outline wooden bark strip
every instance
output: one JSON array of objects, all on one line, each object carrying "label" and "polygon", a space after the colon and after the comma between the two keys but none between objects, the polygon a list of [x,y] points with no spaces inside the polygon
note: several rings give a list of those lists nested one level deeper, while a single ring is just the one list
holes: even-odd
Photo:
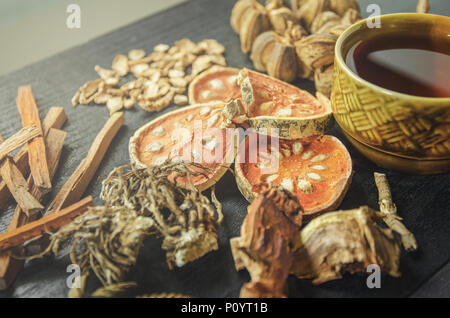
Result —
[{"label": "wooden bark strip", "polygon": [[[67,133],[58,129],[50,129],[45,140],[47,149],[47,158],[49,165],[50,177],[53,178],[57,170],[64,143]],[[9,287],[23,266],[24,262],[25,261],[13,258],[7,253],[0,253],[0,290],[3,290]],[[19,206],[17,206],[9,225],[7,231],[12,231],[30,222],[35,220],[38,216],[31,216],[29,217],[24,214]],[[32,189],[31,193],[36,199],[41,200],[43,199],[44,195],[38,188],[34,186],[32,176],[29,176],[28,180],[28,184]],[[21,254],[21,248],[17,248],[12,250],[17,255]]]},{"label": "wooden bark strip", "polygon": [[29,187],[26,180],[19,170],[16,166],[11,158],[6,158],[0,167],[0,173],[10,192],[18,204],[26,215],[31,215],[36,214],[44,209],[40,202],[34,198],[32,194],[29,191]]},{"label": "wooden bark strip", "polygon": [[79,165],[75,171],[61,189],[52,202],[47,210],[46,215],[50,215],[71,204],[79,200],[82,196],[97,170],[111,142],[124,122],[124,116],[122,112],[119,112],[112,115],[93,142],[86,157]]},{"label": "wooden bark strip", "polygon": [[418,0],[417,9],[417,13],[428,13],[430,9],[430,5],[429,0]]},{"label": "wooden bark strip", "polygon": [[[48,112],[42,123],[43,131],[45,136],[47,136],[51,128],[59,129],[63,126],[67,119],[67,116],[65,112],[63,107],[52,107]],[[24,176],[28,175],[29,171],[28,156],[28,149],[25,145],[16,155],[14,158],[14,161],[17,167],[22,174]],[[0,209],[5,205],[10,196],[10,193],[5,183],[0,181]]]},{"label": "wooden bark strip", "polygon": [[374,175],[376,185],[379,192],[379,205],[381,213],[384,215],[383,220],[388,226],[390,228],[401,236],[402,243],[404,247],[407,251],[413,251],[417,249],[417,244],[416,240],[414,236],[405,226],[401,221],[403,219],[397,215],[397,209],[395,204],[393,203],[390,188],[385,174],[375,172]]},{"label": "wooden bark strip", "polygon": [[40,136],[42,136],[41,130],[36,126],[31,126],[29,127],[25,127],[15,134],[0,144],[0,161],[2,160],[13,151],[31,140]]},{"label": "wooden bark strip", "polygon": [[[51,184],[45,148],[44,137],[42,136],[32,140],[28,144],[28,153],[30,169],[36,186],[40,188],[44,192],[49,192],[51,188]],[[23,127],[33,125],[37,126],[42,134],[42,127],[37,106],[32,92],[31,85],[18,87],[18,96],[16,102],[22,121]]]},{"label": "wooden bark strip", "polygon": [[89,196],[82,200],[52,215],[43,217],[43,218],[20,227],[18,229],[0,234],[0,251],[4,251],[16,247],[23,245],[26,242],[41,235],[54,232],[65,225],[71,222],[73,219],[87,211],[88,207],[93,206],[93,198]]}]

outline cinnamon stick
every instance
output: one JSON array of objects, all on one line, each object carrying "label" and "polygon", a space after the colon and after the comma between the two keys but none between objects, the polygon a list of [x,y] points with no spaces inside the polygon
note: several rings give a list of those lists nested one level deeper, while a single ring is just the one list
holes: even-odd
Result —
[{"label": "cinnamon stick", "polygon": [[[32,140],[28,144],[28,153],[30,169],[36,186],[40,188],[44,192],[49,192],[51,188],[51,184],[45,148],[44,137],[42,136]],[[36,125],[43,135],[42,125],[40,120],[37,106],[33,95],[31,85],[18,87],[18,96],[16,102],[22,121],[22,126]]]},{"label": "cinnamon stick", "polygon": [[18,204],[24,212],[28,215],[36,214],[44,209],[40,202],[34,198],[32,194],[29,192],[29,188],[27,182],[19,170],[14,163],[11,158],[6,158],[0,166],[0,173],[10,192]]},{"label": "cinnamon stick", "polygon": [[25,127],[15,134],[0,144],[0,161],[4,159],[7,156],[13,151],[28,142],[42,135],[41,130],[36,126],[28,126],[30,127]]},{"label": "cinnamon stick", "polygon": [[0,251],[4,251],[22,245],[26,242],[41,235],[54,232],[63,226],[71,222],[75,218],[83,213],[91,206],[93,206],[93,198],[89,196],[82,200],[62,210],[58,213],[52,215],[46,216],[41,219],[32,222],[20,227],[15,230],[0,234]]},{"label": "cinnamon stick", "polygon": [[[47,159],[49,164],[50,176],[53,178],[57,170],[63,146],[67,133],[58,129],[49,129],[46,139],[47,155]],[[4,290],[12,283],[23,266],[24,262],[25,261],[13,258],[7,253],[0,253],[0,290]],[[9,225],[7,231],[12,231],[34,220],[38,216],[26,216],[22,211],[19,205],[18,205],[15,210]],[[28,182],[29,187],[32,188],[31,193],[37,200],[43,200],[44,195],[38,188],[33,185],[33,177],[29,175]],[[17,255],[21,255],[21,248],[12,250]]]},{"label": "cinnamon stick", "polygon": [[429,0],[418,0],[417,8],[416,8],[417,13],[428,13],[430,9],[430,5]]},{"label": "cinnamon stick", "polygon": [[50,215],[71,204],[79,200],[82,196],[97,170],[111,142],[124,122],[124,116],[122,112],[119,112],[112,115],[95,139],[88,152],[87,156],[79,165],[75,171],[63,186],[50,205],[45,215]]},{"label": "cinnamon stick", "polygon": [[[53,128],[59,129],[63,126],[67,119],[67,116],[65,112],[63,107],[51,107],[48,112],[42,123],[43,133],[44,131],[44,137],[48,135],[50,129]],[[16,155],[14,158],[14,161],[17,167],[24,177],[29,173],[28,154],[28,147],[24,146]],[[9,190],[5,183],[0,181],[0,209],[4,206],[9,198],[10,194]]]},{"label": "cinnamon stick", "polygon": [[389,228],[398,233],[401,237],[402,243],[404,247],[407,251],[412,251],[417,249],[417,244],[416,240],[414,236],[405,226],[401,221],[403,219],[397,215],[397,208],[393,201],[388,181],[385,174],[375,172],[374,177],[377,188],[379,192],[379,203],[380,211],[383,215],[383,219],[386,224]]}]

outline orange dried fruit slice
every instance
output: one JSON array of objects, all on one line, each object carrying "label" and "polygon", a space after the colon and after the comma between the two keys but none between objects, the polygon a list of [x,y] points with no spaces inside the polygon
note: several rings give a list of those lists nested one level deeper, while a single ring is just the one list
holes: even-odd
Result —
[{"label": "orange dried fruit slice", "polygon": [[258,131],[263,131],[260,129],[267,129],[267,133],[273,135],[269,132],[274,128],[278,129],[280,138],[289,139],[296,139],[316,135],[322,135],[329,129],[332,123],[332,111],[329,99],[319,92],[316,97],[305,91],[299,88],[269,76],[253,71],[244,68],[239,74],[239,84],[241,89],[242,99],[247,108],[247,115],[250,125]]},{"label": "orange dried fruit slice", "polygon": [[261,183],[267,183],[280,186],[290,191],[297,196],[304,210],[304,214],[307,218],[319,213],[334,210],[341,204],[351,182],[352,172],[352,163],[350,155],[344,145],[336,137],[328,135],[320,136],[313,136],[295,140],[279,139],[275,137],[270,137],[254,133],[247,136],[240,146],[235,162],[236,181],[241,192],[250,203],[256,195],[252,191],[252,186]]},{"label": "orange dried fruit slice", "polygon": [[[214,185],[225,173],[234,160],[236,149],[233,130],[223,128],[224,118],[223,110],[225,103],[209,103],[190,106],[167,113],[151,121],[136,131],[129,144],[129,150],[131,161],[140,167],[163,164],[167,161],[186,161],[200,164],[208,171],[194,165],[190,165],[191,169],[204,175],[191,176],[191,181],[195,187],[202,191]],[[176,179],[177,184],[187,187],[190,181],[186,177]]]},{"label": "orange dried fruit slice", "polygon": [[204,103],[215,101],[222,101],[227,102],[241,97],[240,87],[237,83],[237,78],[240,70],[235,68],[221,67],[214,67],[209,70],[202,73],[194,78],[189,87],[189,100],[191,104]]}]

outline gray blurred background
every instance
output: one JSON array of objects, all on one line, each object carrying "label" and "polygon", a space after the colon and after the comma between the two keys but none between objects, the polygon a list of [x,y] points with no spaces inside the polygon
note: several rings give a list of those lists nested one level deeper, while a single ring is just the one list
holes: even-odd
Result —
[{"label": "gray blurred background", "polygon": [[[180,3],[189,0],[52,0],[0,0],[0,39],[1,43],[0,58],[0,75],[6,74],[42,59],[69,48],[88,41],[103,34]],[[398,12],[414,12],[418,0],[359,0],[363,17],[370,15],[366,11],[367,5],[374,3],[379,4],[383,14]],[[66,25],[66,21],[69,15],[66,11],[69,4],[78,4],[81,9],[81,29],[69,29]],[[450,0],[431,0],[432,13],[450,16]],[[383,7],[390,7],[389,12],[383,11]],[[229,15],[230,11],[222,13]],[[235,0],[221,0],[225,1],[237,1]]]}]

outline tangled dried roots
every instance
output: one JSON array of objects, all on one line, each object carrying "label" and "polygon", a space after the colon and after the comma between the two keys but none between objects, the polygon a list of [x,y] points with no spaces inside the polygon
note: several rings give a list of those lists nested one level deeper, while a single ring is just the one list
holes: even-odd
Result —
[{"label": "tangled dried roots", "polygon": [[137,168],[133,165],[128,165],[117,168],[104,180],[101,196],[110,206],[122,206],[136,211],[140,215],[151,218],[154,222],[157,233],[164,237],[162,247],[166,252],[167,261],[170,268],[176,266],[180,267],[202,256],[212,250],[218,249],[217,235],[216,231],[223,218],[221,205],[215,196],[214,189],[212,193],[212,200],[217,211],[217,218],[214,208],[209,199],[196,189],[192,184],[186,189],[181,188],[176,185],[178,178],[186,178],[190,180],[191,176],[204,175],[209,171],[198,164],[178,162],[144,168]]},{"label": "tangled dried roots", "polygon": [[123,281],[130,268],[135,265],[142,242],[154,225],[152,218],[140,216],[135,211],[122,207],[90,207],[86,213],[78,217],[71,223],[62,228],[50,237],[51,242],[47,250],[37,257],[44,255],[52,251],[56,256],[62,244],[73,239],[70,255],[71,262],[80,266],[81,270],[81,287],[71,291],[71,297],[83,297],[86,279],[91,269],[105,287]]}]

